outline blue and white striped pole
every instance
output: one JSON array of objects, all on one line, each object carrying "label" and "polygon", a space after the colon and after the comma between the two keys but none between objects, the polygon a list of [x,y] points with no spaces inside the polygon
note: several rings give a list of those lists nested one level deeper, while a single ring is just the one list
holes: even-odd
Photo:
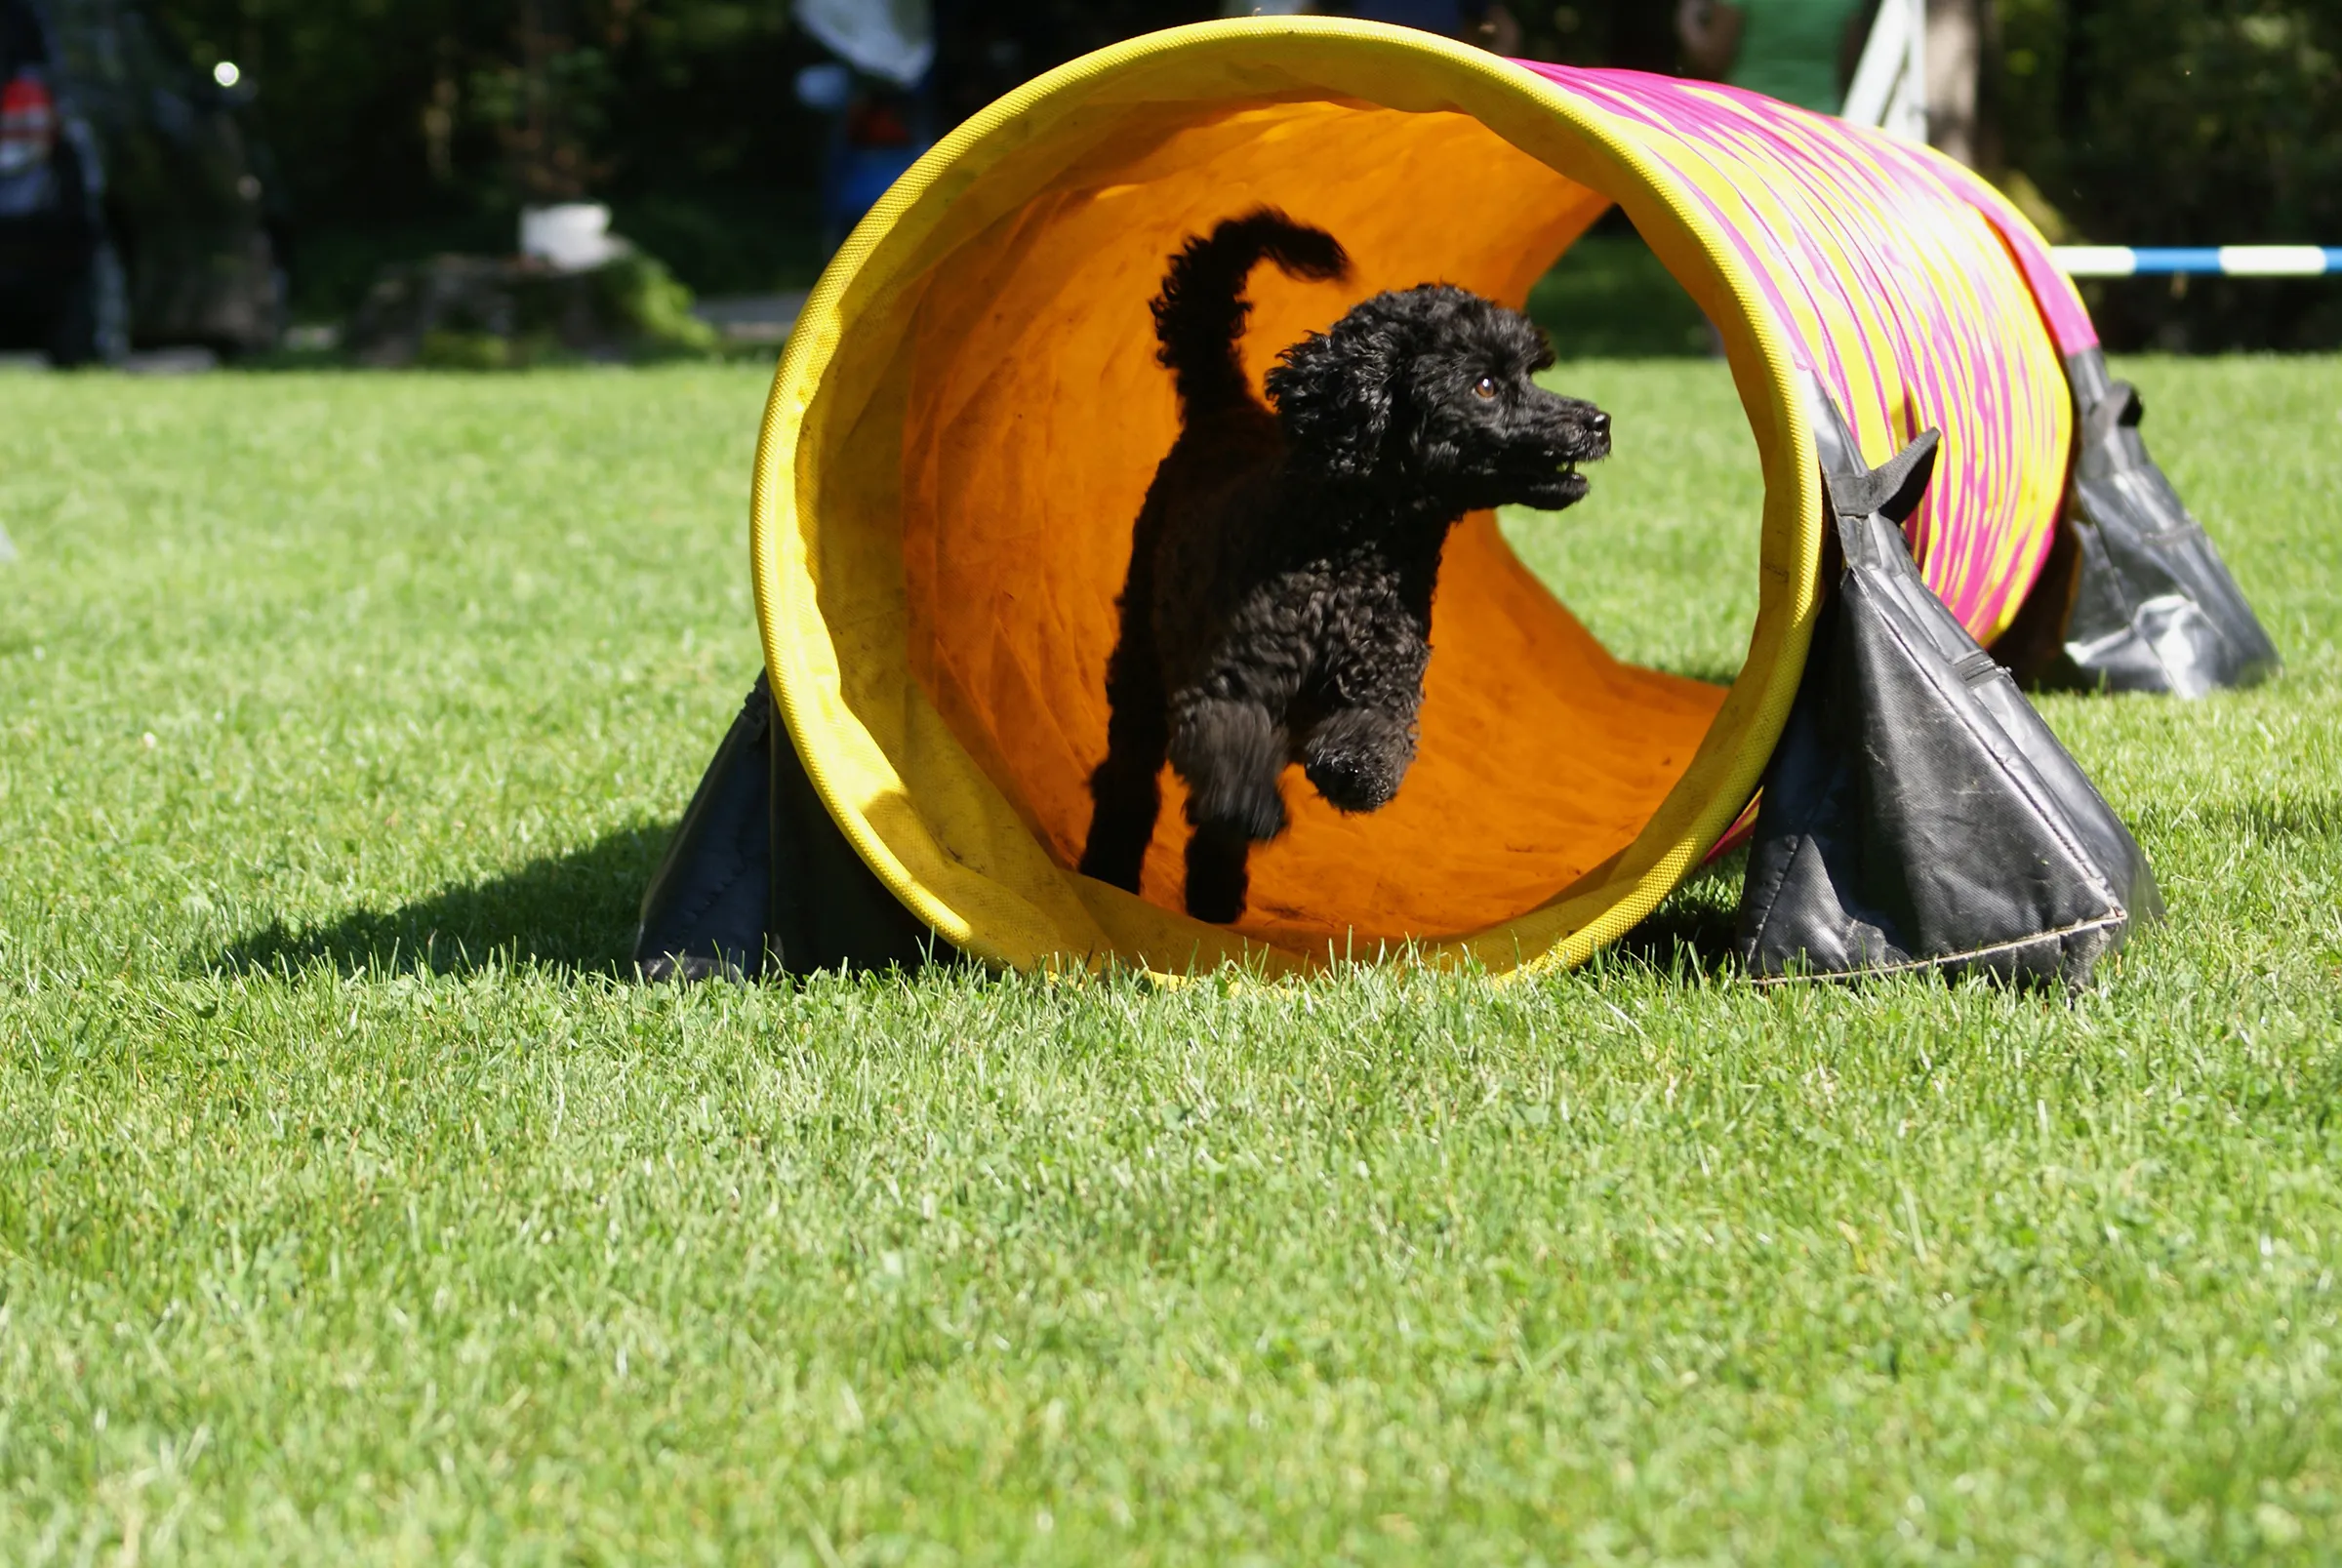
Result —
[{"label": "blue and white striped pole", "polygon": [[2342,248],[2302,245],[2261,245],[2257,246],[2173,247],[2062,246],[2050,248],[2054,262],[2071,277],[2087,278],[2160,275],[2217,275],[2237,277],[2293,277],[2342,273]]}]

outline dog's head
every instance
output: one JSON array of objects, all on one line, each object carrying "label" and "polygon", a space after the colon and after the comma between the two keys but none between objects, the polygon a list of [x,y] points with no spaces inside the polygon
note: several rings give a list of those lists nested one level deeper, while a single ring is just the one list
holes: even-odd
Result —
[{"label": "dog's head", "polygon": [[1583,499],[1589,487],[1576,465],[1609,453],[1609,417],[1591,403],[1544,390],[1531,378],[1555,362],[1544,334],[1523,316],[1452,285],[1424,285],[1375,296],[1353,308],[1326,333],[1312,335],[1285,350],[1267,380],[1295,461],[1329,477],[1365,481],[1462,509],[1513,503],[1556,510]]}]

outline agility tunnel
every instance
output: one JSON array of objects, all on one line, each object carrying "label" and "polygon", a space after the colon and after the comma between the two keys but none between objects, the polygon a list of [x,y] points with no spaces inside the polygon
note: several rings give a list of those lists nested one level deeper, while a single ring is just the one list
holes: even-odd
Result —
[{"label": "agility tunnel", "polygon": [[[1939,464],[1908,536],[1925,580],[1970,634],[1988,645],[2015,620],[2059,529],[2077,423],[2064,359],[2096,345],[2082,303],[2026,221],[1980,180],[1930,150],[1715,84],[1510,61],[1423,32],[1327,19],[1260,19],[1174,29],[1105,50],[1030,83],[950,134],[867,217],[824,275],[779,366],[756,461],[751,536],[755,595],[787,784],[828,822],[903,923],[994,965],[1183,971],[1232,959],[1278,973],[1405,945],[1507,973],[1575,964],[1630,929],[1694,869],[1750,804],[1796,695],[1823,590],[1827,513],[1807,386],[1819,381],[1876,463],[1930,426],[1943,431]],[[1076,874],[1108,718],[1102,682],[1134,517],[1178,420],[1146,305],[1182,240],[1263,202],[1338,235],[1356,266],[1342,286],[1255,273],[1245,352],[1255,378],[1276,351],[1376,291],[1439,279],[1518,307],[1535,280],[1614,203],[1718,329],[1762,465],[1757,614],[1742,670],[1726,689],[1612,659],[1477,514],[1450,537],[1436,601],[1419,757],[1392,806],[1345,818],[1294,780],[1290,831],[1253,855],[1251,908],[1232,929],[1195,923],[1179,908],[1183,819],[1174,776],[1138,897]]]}]

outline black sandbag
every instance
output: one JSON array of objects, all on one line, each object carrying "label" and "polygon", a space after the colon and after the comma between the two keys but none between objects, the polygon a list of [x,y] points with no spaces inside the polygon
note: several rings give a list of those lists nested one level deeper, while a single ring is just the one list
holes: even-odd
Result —
[{"label": "black sandbag", "polygon": [[2169,693],[2191,699],[2219,688],[2255,685],[2282,668],[2280,656],[2212,543],[2147,453],[2139,430],[2145,409],[2134,387],[2112,378],[2102,351],[2094,347],[2066,359],[2077,411],[2076,460],[2068,509],[2055,545],[2017,623],[1997,651],[2027,683],[2050,689]]},{"label": "black sandbag", "polygon": [[639,973],[648,981],[754,978],[764,972],[771,893],[771,840],[773,818],[768,748],[776,715],[762,673],[718,747],[646,890],[633,956]]},{"label": "black sandbag", "polygon": [[936,958],[955,952],[897,900],[852,846],[818,794],[778,714],[770,728],[770,777],[773,813],[771,873],[767,945],[781,970],[799,976],[827,970],[855,971],[913,970]]},{"label": "black sandbag", "polygon": [[2160,915],[2152,873],[2134,839],[1999,665],[1973,640],[1920,578],[1901,532],[1931,477],[1939,435],[1929,430],[1875,472],[1862,462],[1852,432],[1818,382],[1809,382],[1821,462],[1845,565],[1818,624],[1793,712],[1765,775],[1738,921],[1738,953],[1749,972],[1764,979],[1930,968],[2083,985],[2099,958],[2122,945],[2133,919]]},{"label": "black sandbag", "polygon": [[646,891],[633,957],[646,981],[757,978],[836,969],[915,968],[936,948],[933,934],[895,900],[848,843],[818,797],[778,716],[765,677],[761,672],[694,794]]}]

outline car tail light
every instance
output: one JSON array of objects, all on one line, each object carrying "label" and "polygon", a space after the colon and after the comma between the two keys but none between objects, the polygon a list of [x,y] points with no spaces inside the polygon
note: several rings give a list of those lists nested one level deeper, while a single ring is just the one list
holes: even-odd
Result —
[{"label": "car tail light", "polygon": [[885,101],[866,99],[855,103],[846,114],[845,139],[849,145],[860,148],[890,148],[910,146],[914,139],[909,122],[897,106]]},{"label": "car tail light", "polygon": [[0,176],[17,174],[50,157],[58,132],[55,101],[46,82],[36,75],[22,72],[0,86]]}]

